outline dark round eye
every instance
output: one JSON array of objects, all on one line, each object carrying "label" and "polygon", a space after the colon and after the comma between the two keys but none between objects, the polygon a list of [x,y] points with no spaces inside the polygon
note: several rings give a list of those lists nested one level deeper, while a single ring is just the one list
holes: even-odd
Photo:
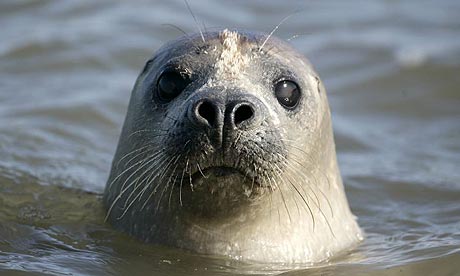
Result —
[{"label": "dark round eye", "polygon": [[169,71],[162,73],[158,80],[157,87],[158,95],[162,101],[170,101],[179,95],[185,88],[190,82],[188,78],[183,76],[178,72],[173,71]]},{"label": "dark round eye", "polygon": [[300,90],[298,86],[295,82],[288,80],[283,80],[276,83],[274,88],[277,99],[282,106],[289,109],[293,109],[298,104],[300,97]]}]

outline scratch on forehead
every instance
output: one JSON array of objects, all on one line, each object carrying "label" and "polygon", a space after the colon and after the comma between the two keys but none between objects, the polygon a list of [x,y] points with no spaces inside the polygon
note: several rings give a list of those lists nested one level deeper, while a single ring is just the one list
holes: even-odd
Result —
[{"label": "scratch on forehead", "polygon": [[226,29],[219,33],[219,38],[222,44],[222,51],[220,56],[217,61],[215,66],[216,70],[216,77],[221,78],[232,79],[238,76],[243,69],[249,62],[249,57],[245,54],[241,48],[241,36],[235,31],[230,31]]}]

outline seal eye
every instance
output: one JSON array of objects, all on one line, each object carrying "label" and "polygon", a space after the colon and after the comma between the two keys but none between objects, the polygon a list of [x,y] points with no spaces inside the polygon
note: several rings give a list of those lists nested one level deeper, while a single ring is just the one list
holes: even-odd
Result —
[{"label": "seal eye", "polygon": [[159,78],[157,84],[157,89],[159,98],[164,101],[170,101],[179,95],[185,88],[189,83],[189,79],[185,77],[181,74],[177,72],[173,71],[168,71],[163,73]]},{"label": "seal eye", "polygon": [[279,103],[284,107],[288,109],[293,109],[298,104],[300,97],[300,90],[298,86],[295,82],[288,80],[282,80],[275,84],[275,94]]}]

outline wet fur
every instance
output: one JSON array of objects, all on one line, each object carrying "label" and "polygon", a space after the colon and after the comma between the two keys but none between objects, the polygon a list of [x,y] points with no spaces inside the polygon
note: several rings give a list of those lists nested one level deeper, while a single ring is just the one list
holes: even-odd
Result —
[{"label": "wet fur", "polygon": [[[288,45],[268,35],[224,30],[183,37],[164,46],[146,65],[136,83],[104,196],[108,220],[118,228],[147,241],[165,244],[204,253],[226,255],[234,258],[272,262],[298,262],[305,263],[322,261],[362,240],[361,233],[348,206],[337,166],[330,114],[325,92],[319,78],[305,59]],[[196,130],[187,121],[186,106],[196,98],[207,94],[228,100],[243,95],[254,98],[262,107],[263,117],[259,128],[249,131],[227,132],[221,148],[215,148],[212,134]],[[178,98],[167,104],[158,103],[152,95],[158,74],[169,65],[195,79]],[[287,111],[277,104],[271,89],[272,82],[280,77],[287,77],[297,80],[304,94],[298,110]],[[214,175],[207,175],[207,168],[220,166],[232,168],[240,173],[214,179]]]}]

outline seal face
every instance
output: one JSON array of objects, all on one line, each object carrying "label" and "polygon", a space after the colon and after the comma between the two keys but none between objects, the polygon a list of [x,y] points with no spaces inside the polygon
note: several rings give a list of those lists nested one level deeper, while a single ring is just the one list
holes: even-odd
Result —
[{"label": "seal face", "polygon": [[325,260],[335,253],[348,248],[362,239],[361,232],[348,206],[337,165],[329,108],[324,88],[309,62],[287,44],[275,38],[255,33],[232,31],[206,32],[203,37],[196,35],[182,37],[162,47],[146,65],[136,82],[104,195],[104,202],[108,210],[107,218],[114,226],[143,240],[164,244],[208,254],[226,255],[237,259],[273,262],[294,262],[307,263]]}]

